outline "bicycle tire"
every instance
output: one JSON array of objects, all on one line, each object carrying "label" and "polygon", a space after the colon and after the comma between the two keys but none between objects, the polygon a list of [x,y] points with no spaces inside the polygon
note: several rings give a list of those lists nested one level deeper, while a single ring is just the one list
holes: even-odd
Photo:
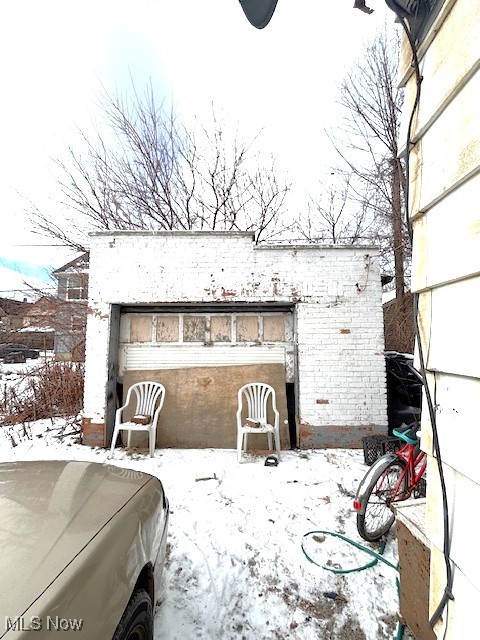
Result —
[{"label": "bicycle tire", "polygon": [[[397,456],[384,468],[371,468],[371,478],[366,477],[363,482],[366,486],[362,499],[363,506],[362,513],[357,513],[357,529],[360,536],[365,540],[372,542],[378,540],[389,531],[394,521],[395,517],[390,505],[393,491],[406,465],[405,459]],[[405,475],[399,488],[397,502],[406,497],[407,477]]]}]

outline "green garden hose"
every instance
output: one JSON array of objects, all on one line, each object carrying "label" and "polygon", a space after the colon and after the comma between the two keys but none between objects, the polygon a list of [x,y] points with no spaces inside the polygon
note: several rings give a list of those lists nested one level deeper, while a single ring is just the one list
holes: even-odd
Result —
[{"label": "green garden hose", "polygon": [[[394,569],[398,570],[397,566],[396,566],[384,558],[383,555],[386,545],[386,540],[382,539],[379,553],[378,553],[339,533],[322,530],[316,530],[304,534],[301,545],[305,557],[312,563],[324,569],[336,574],[346,574],[361,571],[374,566],[379,560]],[[304,547],[304,539],[315,534],[321,534],[339,538],[351,545],[368,554],[373,556],[373,560],[366,564],[361,566],[348,569],[337,569],[327,566],[320,565],[309,556]]]},{"label": "green garden hose", "polygon": [[[322,530],[315,530],[304,534],[301,544],[302,551],[307,559],[313,564],[322,568],[335,574],[347,574],[364,570],[374,566],[380,561],[398,572],[398,565],[396,566],[384,558],[383,555],[386,545],[386,540],[384,537],[380,544],[380,549],[378,553],[339,533]],[[346,569],[338,569],[317,563],[306,551],[304,544],[306,538],[315,534],[319,534],[338,538],[373,557],[373,560],[363,565],[357,567]],[[396,640],[402,640],[405,629],[405,625],[399,622],[397,630]],[[397,589],[399,591],[398,575],[396,579]]]}]

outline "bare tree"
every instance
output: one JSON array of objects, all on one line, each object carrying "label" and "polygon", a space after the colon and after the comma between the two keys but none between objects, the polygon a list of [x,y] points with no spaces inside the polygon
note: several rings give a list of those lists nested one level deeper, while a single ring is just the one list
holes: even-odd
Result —
[{"label": "bare tree", "polygon": [[384,264],[393,270],[397,302],[402,307],[405,290],[405,263],[410,251],[408,234],[404,219],[405,174],[402,161],[399,157],[398,141],[403,95],[397,84],[397,72],[399,56],[399,34],[386,26],[365,49],[364,54],[356,60],[340,86],[340,103],[345,113],[342,127],[331,139],[344,164],[343,170],[349,177],[349,194],[350,206],[357,207],[362,221],[368,220],[369,236],[379,244],[385,257]]},{"label": "bare tree", "polygon": [[410,256],[409,236],[404,219],[404,201],[405,179],[402,161],[399,157],[398,138],[403,95],[397,84],[397,71],[400,41],[399,34],[390,27],[385,26],[367,46],[362,56],[357,58],[340,86],[339,102],[343,110],[342,125],[328,134],[340,159],[340,165],[331,169],[330,187],[320,182],[317,192],[311,196],[307,212],[299,217],[293,228],[307,241],[330,243],[354,244],[364,242],[373,242],[379,245],[382,255],[384,273],[391,273],[395,284],[397,305],[400,309],[404,304],[405,282],[405,268]]},{"label": "bare tree", "polygon": [[319,192],[309,199],[306,215],[301,215],[294,228],[307,242],[313,242],[331,244],[356,244],[371,239],[372,220],[368,211],[368,207],[361,203],[351,207],[350,183],[351,177],[348,173],[340,173],[336,178],[334,183],[326,188],[323,184],[319,184]]},{"label": "bare tree", "polygon": [[331,175],[335,174],[333,187],[320,183],[316,194],[311,197],[307,213],[299,218],[294,227],[308,242],[354,244],[371,241],[379,246],[382,257],[382,267],[385,275],[392,275],[396,296],[388,315],[387,342],[392,348],[401,343],[404,350],[413,351],[412,296],[405,296],[406,276],[411,254],[410,241],[405,219],[405,178],[403,162],[399,155],[398,142],[403,95],[397,84],[400,36],[392,27],[384,26],[371,43],[366,46],[363,55],[356,59],[340,86],[339,101],[343,111],[342,125],[329,136],[340,158],[340,166],[332,168]]},{"label": "bare tree", "polygon": [[125,229],[138,230],[248,230],[254,232],[257,242],[267,237],[281,218],[289,185],[277,179],[273,159],[263,166],[254,150],[255,140],[248,144],[239,140],[236,133],[227,132],[213,112],[211,126],[200,126],[194,131],[182,124],[172,111],[167,111],[157,104],[150,88],[142,98],[136,92],[133,99],[105,94],[100,105],[107,128],[97,129],[93,137],[79,130],[81,147],[69,147],[67,159],[58,161],[61,176],[59,183],[65,215],[61,224],[54,223],[49,214],[36,208],[31,214],[36,231],[81,251],[86,250],[88,231]]}]

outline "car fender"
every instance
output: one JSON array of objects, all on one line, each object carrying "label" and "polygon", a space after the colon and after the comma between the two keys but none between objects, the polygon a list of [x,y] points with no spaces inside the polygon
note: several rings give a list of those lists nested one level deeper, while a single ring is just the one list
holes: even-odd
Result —
[{"label": "car fender", "polygon": [[[81,628],[62,628],[62,638],[86,637],[90,640],[108,640],[112,637],[133,592],[140,573],[146,565],[155,563],[166,538],[161,535],[154,537],[155,532],[168,523],[168,515],[164,510],[163,489],[159,479],[152,477],[109,521],[72,560],[55,580],[25,612],[20,612],[25,625],[32,621],[40,621],[41,627],[36,629],[35,639],[43,640],[51,637],[56,619],[81,622]],[[5,638],[9,640],[32,640],[30,631],[16,628],[6,632]]]}]

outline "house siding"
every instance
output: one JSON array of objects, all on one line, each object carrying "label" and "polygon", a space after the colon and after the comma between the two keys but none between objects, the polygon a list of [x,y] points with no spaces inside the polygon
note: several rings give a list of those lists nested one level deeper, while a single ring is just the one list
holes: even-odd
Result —
[{"label": "house siding", "polygon": [[85,415],[89,425],[104,423],[104,415],[109,327],[111,305],[154,305],[158,307],[174,303],[232,304],[246,303],[253,304],[285,304],[294,309],[294,339],[296,354],[297,403],[301,446],[360,446],[362,436],[373,432],[385,434],[387,427],[383,326],[379,264],[373,248],[327,247],[254,246],[251,234],[198,232],[150,233],[117,232],[93,234],[91,245],[85,393]]},{"label": "house siding", "polygon": [[[419,325],[426,362],[427,377],[434,400],[437,426],[447,490],[451,528],[451,559],[454,565],[453,599],[435,629],[438,638],[454,639],[469,637],[476,626],[476,605],[480,600],[480,565],[471,526],[472,508],[480,498],[480,477],[476,452],[480,444],[480,430],[478,426],[478,399],[480,395],[480,347],[478,339],[478,302],[480,298],[480,217],[478,205],[480,198],[480,112],[478,105],[480,86],[480,4],[467,1],[446,2],[426,41],[421,47],[420,63],[423,79],[418,113],[414,123],[411,160],[410,205],[414,233],[412,287],[419,295]],[[437,464],[433,452],[432,431],[428,412],[424,411],[422,418],[422,448],[429,454],[426,520],[426,532],[431,548],[430,615],[435,611],[445,589],[445,561],[443,555],[443,509]],[[404,112],[404,133],[416,92],[415,80],[409,69],[410,57],[405,40],[402,64],[406,96]]]},{"label": "house siding", "polygon": [[[57,293],[55,326],[54,349],[56,360],[69,360],[84,361],[85,344],[86,308],[87,299],[89,262],[88,253],[84,253],[52,273],[57,280]],[[69,280],[74,280],[79,283],[78,290],[79,297],[69,297]]]}]

